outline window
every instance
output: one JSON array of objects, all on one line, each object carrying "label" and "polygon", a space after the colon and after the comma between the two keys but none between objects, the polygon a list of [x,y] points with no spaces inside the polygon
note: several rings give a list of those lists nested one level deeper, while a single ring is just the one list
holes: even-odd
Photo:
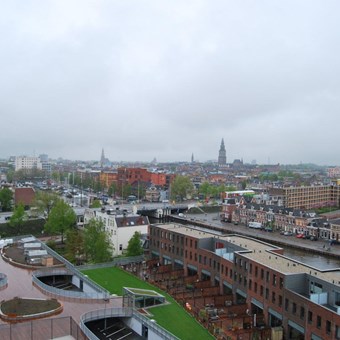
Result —
[{"label": "window", "polygon": [[119,246],[119,250],[122,251],[123,247],[123,245],[121,243]]},{"label": "window", "polygon": [[269,282],[269,278],[270,274],[268,270],[266,273],[266,282]]},{"label": "window", "polygon": [[269,297],[269,290],[267,287],[265,293],[265,297],[268,301]]},{"label": "window", "polygon": [[275,292],[272,292],[272,303],[275,303],[276,301],[276,296]]},{"label": "window", "polygon": [[280,277],[280,287],[282,290],[283,286],[283,279],[284,278]]},{"label": "window", "polygon": [[249,290],[252,290],[252,281],[253,280],[249,279],[249,287],[248,285]]},{"label": "window", "polygon": [[263,296],[264,288],[261,284],[260,289],[260,295]]},{"label": "window", "polygon": [[261,277],[262,281],[264,277],[264,271],[265,270],[261,269]]},{"label": "window", "polygon": [[257,293],[257,282],[254,282],[254,292]]},{"label": "window", "polygon": [[275,274],[273,274],[273,286],[276,286],[277,281],[276,283],[277,279]]},{"label": "window", "polygon": [[249,268],[249,273],[252,274],[252,263],[250,263]]},{"label": "window", "polygon": [[326,322],[326,331],[328,335],[331,333],[331,323],[328,319]]},{"label": "window", "polygon": [[311,324],[313,320],[313,315],[312,311],[308,311],[308,323]]},{"label": "window", "polygon": [[286,297],[285,302],[285,311],[288,311],[289,307],[289,301]]},{"label": "window", "polygon": [[300,309],[300,319],[302,319],[303,320],[305,316],[305,311],[304,307],[301,306]]},{"label": "window", "polygon": [[279,307],[282,307],[282,302],[283,300],[282,295],[279,295]]},{"label": "window", "polygon": [[259,267],[255,266],[255,277],[259,276],[258,275],[258,268]]},{"label": "window", "polygon": [[317,328],[319,328],[320,330],[322,321],[321,316],[318,315],[317,318],[317,323],[316,321],[317,325],[316,324]]},{"label": "window", "polygon": [[292,313],[295,314],[296,314],[297,306],[295,302],[293,302]]}]

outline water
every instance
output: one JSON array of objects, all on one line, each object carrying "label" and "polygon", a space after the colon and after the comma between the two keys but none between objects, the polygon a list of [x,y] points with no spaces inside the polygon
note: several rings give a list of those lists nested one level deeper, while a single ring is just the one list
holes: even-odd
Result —
[{"label": "water", "polygon": [[284,247],[284,256],[290,257],[291,258],[308,265],[312,266],[321,270],[329,269],[340,268],[340,259],[330,258],[323,256],[311,253],[301,250],[294,249],[286,247]]}]

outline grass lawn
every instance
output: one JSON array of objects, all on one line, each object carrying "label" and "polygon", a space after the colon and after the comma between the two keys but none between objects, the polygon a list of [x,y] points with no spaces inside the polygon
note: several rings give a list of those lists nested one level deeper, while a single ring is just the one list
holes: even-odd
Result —
[{"label": "grass lawn", "polygon": [[83,273],[106,289],[112,294],[122,295],[123,287],[130,287],[144,289],[148,289],[156,291],[163,295],[170,304],[169,305],[154,307],[147,310],[154,315],[152,318],[156,320],[158,324],[179,338],[184,340],[186,339],[190,340],[193,339],[197,340],[202,339],[213,339],[213,336],[203,327],[173,299],[170,295],[156,287],[144,281],[140,280],[135,276],[117,267],[112,267],[110,268],[103,268],[92,270],[85,270]]}]

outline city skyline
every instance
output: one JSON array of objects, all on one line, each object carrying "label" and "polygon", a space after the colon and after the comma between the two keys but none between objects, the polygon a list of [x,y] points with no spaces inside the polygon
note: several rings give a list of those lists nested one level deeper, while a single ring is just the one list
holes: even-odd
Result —
[{"label": "city skyline", "polygon": [[340,165],[338,155],[340,150],[336,130],[339,124],[340,88],[338,55],[340,50],[337,13],[340,9],[340,3],[333,1],[322,3],[312,0],[308,4],[286,1],[282,3],[203,1],[146,2],[128,1],[121,3],[106,1],[89,2],[85,1],[26,2],[24,7],[19,1],[4,3],[0,15],[3,38],[0,43],[1,52],[0,109],[1,115],[0,158],[47,153],[51,159],[98,160],[103,147],[108,160],[119,162],[151,161],[155,158],[160,162],[190,161],[191,155],[198,161],[217,160],[220,141],[224,139],[228,164],[235,159],[243,159],[246,164],[256,160],[258,164],[287,164],[314,163],[320,165]]}]

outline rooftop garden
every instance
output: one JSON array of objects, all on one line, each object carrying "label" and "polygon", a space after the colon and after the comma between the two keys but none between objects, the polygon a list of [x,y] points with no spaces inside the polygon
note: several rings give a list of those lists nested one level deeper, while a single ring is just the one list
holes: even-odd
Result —
[{"label": "rooftop garden", "polygon": [[140,289],[153,290],[161,294],[165,297],[168,304],[150,308],[148,311],[152,315],[152,319],[156,320],[158,324],[179,338],[184,340],[187,339],[189,340],[195,338],[195,340],[204,339],[213,339],[213,336],[201,325],[197,322],[195,318],[185,311],[170,295],[156,287],[117,267],[113,267],[109,268],[103,268],[83,271],[83,273],[106,289],[112,294],[122,295],[123,287],[132,287]]}]

